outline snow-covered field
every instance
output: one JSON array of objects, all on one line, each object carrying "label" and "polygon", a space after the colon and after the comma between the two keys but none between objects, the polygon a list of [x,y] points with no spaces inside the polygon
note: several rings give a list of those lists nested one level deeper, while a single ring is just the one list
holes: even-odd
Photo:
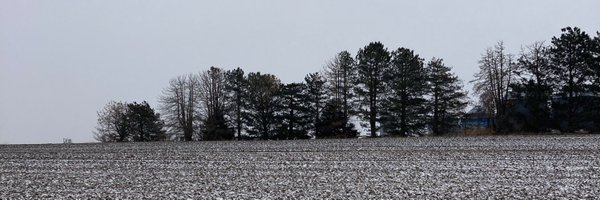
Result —
[{"label": "snow-covered field", "polygon": [[551,199],[563,196],[568,199],[597,198],[600,194],[600,135],[569,135],[565,136],[517,136],[393,138],[333,140],[198,142],[182,142],[107,144],[0,145],[0,199],[14,198],[31,199],[48,198],[52,199],[127,198],[171,199],[192,198],[258,199],[289,198],[380,199],[397,198],[477,198],[532,198]]}]

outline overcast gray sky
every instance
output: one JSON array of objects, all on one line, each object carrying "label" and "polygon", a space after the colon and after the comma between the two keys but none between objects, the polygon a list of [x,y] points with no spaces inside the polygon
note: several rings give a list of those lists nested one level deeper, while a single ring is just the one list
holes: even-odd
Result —
[{"label": "overcast gray sky", "polygon": [[274,0],[232,1],[222,0],[216,1],[92,0],[88,1],[40,0],[0,0],[0,143],[54,143],[70,137],[75,142],[93,142],[92,134],[97,118],[96,112],[111,100],[124,101],[147,101],[154,107],[158,107],[157,98],[170,79],[178,75],[205,70],[212,65],[229,69],[240,66],[247,72],[257,71],[275,74],[285,82],[301,81],[307,73],[319,71],[328,59],[344,49],[355,55],[358,49],[373,41],[381,41],[391,50],[400,47],[408,47],[427,59],[434,57],[443,58],[465,82],[471,80],[481,53],[499,40],[504,40],[510,52],[517,53],[522,45],[542,40],[549,42],[552,36],[559,36],[561,27],[576,26],[593,35],[600,29],[600,0],[531,1],[521,0],[488,1],[484,0],[460,1],[394,1],[312,0],[294,1]]}]

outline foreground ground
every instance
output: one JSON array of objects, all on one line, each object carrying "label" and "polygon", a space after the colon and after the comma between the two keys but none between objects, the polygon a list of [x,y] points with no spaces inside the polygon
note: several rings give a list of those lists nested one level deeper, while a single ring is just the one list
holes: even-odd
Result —
[{"label": "foreground ground", "polygon": [[567,136],[515,136],[469,137],[385,138],[375,139],[278,141],[182,142],[107,144],[33,145],[0,145],[0,199],[13,198],[33,199],[46,198],[56,199],[69,198],[146,198],[155,199],[206,198],[245,199],[300,198],[371,199],[412,197],[417,198],[527,198],[538,197],[544,199],[562,197],[570,199],[599,197],[600,191],[600,135],[571,135]]}]

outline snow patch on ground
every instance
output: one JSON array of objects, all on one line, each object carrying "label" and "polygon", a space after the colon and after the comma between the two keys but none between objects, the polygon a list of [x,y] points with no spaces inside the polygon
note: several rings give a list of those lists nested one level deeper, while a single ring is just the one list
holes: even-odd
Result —
[{"label": "snow patch on ground", "polygon": [[574,136],[501,136],[479,137],[440,137],[272,141],[175,142],[92,144],[31,145],[0,145],[0,199],[38,199],[42,198],[59,199],[130,199],[148,198],[153,199],[304,199],[308,198],[325,199],[404,199],[408,198],[429,199],[524,199],[534,198],[547,199],[584,199],[598,197],[600,185],[600,135],[578,135]]}]

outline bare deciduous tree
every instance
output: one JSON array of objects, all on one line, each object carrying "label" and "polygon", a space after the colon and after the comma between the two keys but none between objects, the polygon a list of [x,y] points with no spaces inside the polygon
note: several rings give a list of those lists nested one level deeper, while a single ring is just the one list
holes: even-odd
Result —
[{"label": "bare deciduous tree", "polygon": [[[354,80],[356,77],[356,69],[355,62],[350,53],[346,51],[343,51],[338,54],[326,65],[325,70],[325,74],[327,79],[329,91],[334,103],[337,108],[341,108],[342,110],[344,122],[343,127],[348,127],[348,121],[350,116],[353,112],[352,98],[355,96],[352,90],[355,87]],[[344,130],[346,132],[350,130]]]},{"label": "bare deciduous tree", "polygon": [[223,113],[225,105],[225,94],[224,90],[225,80],[223,69],[212,67],[208,70],[203,72],[199,75],[200,84],[199,93],[200,99],[203,103],[203,111],[204,117],[208,117]]},{"label": "bare deciduous tree", "polygon": [[505,52],[504,42],[500,41],[492,48],[488,48],[479,62],[480,71],[475,74],[474,87],[475,93],[480,95],[480,102],[484,108],[486,108],[489,115],[495,117],[496,129],[502,131],[505,122],[508,98],[509,98],[510,86],[513,80],[513,72],[516,64],[513,61],[513,55]]},{"label": "bare deciduous tree", "polygon": [[204,140],[210,140],[233,139],[233,133],[227,126],[225,118],[225,103],[226,99],[225,86],[226,82],[225,77],[225,73],[221,68],[212,67],[208,70],[199,74],[200,84],[199,92],[200,98],[203,104],[202,109],[204,126],[203,137]]},{"label": "bare deciduous tree", "polygon": [[122,102],[111,101],[100,111],[98,113],[98,123],[94,132],[94,137],[97,141],[104,142],[123,142],[129,140],[128,123],[127,117],[128,109],[127,104]]},{"label": "bare deciduous tree", "polygon": [[551,113],[549,101],[551,100],[552,92],[554,85],[552,78],[549,49],[543,42],[536,42],[522,48],[521,52],[517,61],[517,66],[515,70],[515,82],[512,86],[513,97],[519,99],[528,111],[527,113],[517,112],[512,112],[511,117],[519,117],[524,125],[522,129],[526,131],[537,132],[546,131],[550,126]]},{"label": "bare deciduous tree", "polygon": [[199,125],[200,121],[199,108],[201,106],[199,92],[200,94],[200,84],[199,75],[194,74],[185,75],[179,76],[171,80],[168,87],[163,92],[163,96],[160,97],[161,108],[162,115],[165,120],[165,124],[170,134],[174,134],[178,135],[183,133],[183,140],[188,141],[193,140],[193,136],[199,134]]}]

